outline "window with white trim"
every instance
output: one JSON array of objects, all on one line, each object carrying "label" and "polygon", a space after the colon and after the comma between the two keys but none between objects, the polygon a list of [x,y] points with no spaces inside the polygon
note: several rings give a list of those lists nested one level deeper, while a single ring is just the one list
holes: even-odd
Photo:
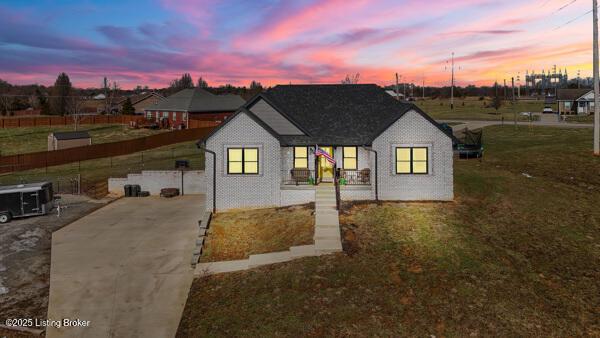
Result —
[{"label": "window with white trim", "polygon": [[308,168],[308,147],[294,147],[294,168]]},{"label": "window with white trim", "polygon": [[428,147],[396,147],[395,150],[396,174],[428,174],[429,167],[428,162]]},{"label": "window with white trim", "polygon": [[357,170],[358,166],[357,165],[357,147],[343,147],[342,149],[343,161],[342,166],[343,164],[343,169],[350,170]]},{"label": "window with white trim", "polygon": [[259,159],[258,148],[227,148],[227,174],[259,174]]}]

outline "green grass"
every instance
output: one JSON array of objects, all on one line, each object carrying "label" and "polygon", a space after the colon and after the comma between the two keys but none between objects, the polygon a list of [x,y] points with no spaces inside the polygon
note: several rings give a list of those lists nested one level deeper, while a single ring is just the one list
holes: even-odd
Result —
[{"label": "green grass", "polygon": [[583,116],[573,115],[568,115],[567,117],[566,115],[565,121],[569,122],[578,123],[593,123],[594,121],[594,116],[592,115]]},{"label": "green grass", "polygon": [[[36,152],[41,151],[46,151],[48,142],[47,137],[51,132],[66,131],[74,131],[74,126],[41,126],[37,127],[13,128],[0,129],[0,154],[7,155]],[[87,130],[92,138],[92,144],[113,142],[141,137],[151,135],[166,131],[164,130],[136,129],[132,129],[125,125],[116,124],[98,124],[94,125],[84,125],[80,126],[79,130]]]},{"label": "green grass", "polygon": [[341,218],[346,250],[351,253],[303,259],[244,272],[225,274],[194,280],[177,336],[249,336],[272,337],[295,336],[456,336],[600,336],[600,196],[600,158],[592,157],[592,131],[536,127],[530,129],[495,126],[484,129],[485,157],[483,162],[460,160],[455,161],[455,201],[444,203],[357,203],[348,207]]},{"label": "green grass", "polygon": [[201,257],[202,262],[243,259],[252,254],[256,254],[288,250],[292,246],[312,244],[314,232],[314,216],[312,215],[314,208],[307,205],[250,210],[241,210],[219,213],[213,217],[208,233],[208,239]]},{"label": "green grass", "polygon": [[487,108],[483,105],[491,105],[491,98],[487,98],[481,102],[478,97],[468,97],[464,99],[460,98],[456,98],[454,102],[454,110],[450,108],[450,99],[419,100],[414,103],[435,119],[462,119],[485,120],[501,120],[503,116],[506,121],[510,121],[514,119],[514,112],[516,111],[519,120],[527,120],[519,115],[522,112],[541,112],[544,106],[544,101],[517,101],[514,105],[509,101],[504,101],[503,105],[497,111],[492,107]]},{"label": "green grass", "polygon": [[125,177],[129,173],[135,173],[144,170],[158,170],[173,169],[175,159],[186,159],[190,161],[190,169],[200,170],[204,168],[204,154],[196,146],[195,142],[186,142],[121,156],[76,162],[64,165],[29,170],[0,175],[0,184],[9,184],[44,181],[51,181],[55,183],[55,190],[61,185],[65,188],[70,179],[76,178],[80,173],[83,186],[99,182],[111,177]]}]

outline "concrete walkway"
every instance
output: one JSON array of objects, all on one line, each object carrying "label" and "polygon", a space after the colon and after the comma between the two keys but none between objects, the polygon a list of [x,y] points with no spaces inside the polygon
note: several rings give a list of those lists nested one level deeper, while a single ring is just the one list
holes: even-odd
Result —
[{"label": "concrete walkway", "polygon": [[315,196],[315,224],[314,245],[310,245],[294,246],[285,251],[250,255],[248,259],[201,263],[197,264],[195,270],[195,275],[200,276],[229,272],[245,270],[260,266],[290,261],[298,258],[328,254],[342,251],[341,237],[340,232],[338,211],[336,210],[335,191],[333,185],[320,185],[316,187]]},{"label": "concrete walkway", "polygon": [[53,234],[52,242],[50,288],[48,319],[59,320],[66,318],[89,321],[89,327],[74,327],[51,328],[47,329],[47,337],[170,337],[175,335],[193,278],[193,272],[188,261],[193,251],[197,230],[197,223],[204,209],[204,197],[199,194],[168,199],[155,197],[137,198],[123,198],[69,225]]},{"label": "concrete walkway", "polygon": [[335,186],[321,185],[316,187],[315,206],[315,235],[314,233],[315,249],[320,253],[327,253],[340,251],[342,250],[339,220],[339,214],[336,205]]}]

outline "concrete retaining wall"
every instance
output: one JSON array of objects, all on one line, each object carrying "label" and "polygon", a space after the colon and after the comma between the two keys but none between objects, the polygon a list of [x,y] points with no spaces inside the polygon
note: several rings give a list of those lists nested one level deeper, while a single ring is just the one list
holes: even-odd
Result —
[{"label": "concrete retaining wall", "polygon": [[108,178],[108,187],[109,193],[120,195],[124,194],[123,186],[127,184],[140,184],[142,191],[149,191],[151,195],[159,195],[162,188],[177,188],[185,194],[206,194],[206,179],[203,171],[183,171],[183,181],[182,178],[182,171],[170,170],[165,171],[143,171],[138,174],[130,174],[125,178]]}]

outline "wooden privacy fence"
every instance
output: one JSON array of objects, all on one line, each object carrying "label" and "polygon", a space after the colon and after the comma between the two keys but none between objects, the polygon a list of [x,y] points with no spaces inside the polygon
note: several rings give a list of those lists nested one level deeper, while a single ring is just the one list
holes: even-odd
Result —
[{"label": "wooden privacy fence", "polygon": [[[47,126],[54,126],[71,125],[75,122],[72,116],[38,116],[34,117],[24,117],[4,118],[0,119],[0,128],[15,128],[24,127]],[[144,122],[145,120],[144,116],[134,115],[82,115],[79,119],[79,124],[129,124],[133,121],[140,123]]]},{"label": "wooden privacy fence", "polygon": [[204,120],[190,119],[188,122],[188,128],[192,129],[197,128],[201,128],[214,127],[220,124],[221,122],[222,121],[214,120]]},{"label": "wooden privacy fence", "polygon": [[213,128],[210,127],[206,128],[199,128],[180,130],[153,135],[140,138],[109,143],[104,143],[59,150],[5,156],[0,158],[0,173],[3,173],[47,167],[94,159],[125,155],[145,150],[178,143],[197,140],[204,138]]}]

